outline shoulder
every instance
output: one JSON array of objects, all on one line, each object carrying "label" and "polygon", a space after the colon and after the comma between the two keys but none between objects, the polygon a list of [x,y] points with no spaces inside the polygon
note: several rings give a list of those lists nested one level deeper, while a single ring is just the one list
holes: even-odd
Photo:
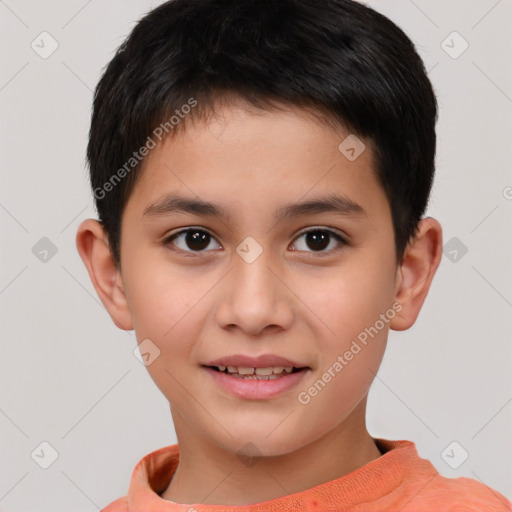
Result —
[{"label": "shoulder", "polygon": [[396,473],[402,475],[403,479],[394,492],[388,495],[388,503],[401,504],[401,512],[430,512],[434,511],[453,512],[512,512],[512,503],[502,494],[478,480],[466,477],[451,478],[441,475],[429,460],[420,457],[413,442],[404,440],[393,441],[377,438],[376,442],[383,453],[382,460],[387,456],[394,464],[388,464],[388,469],[397,469]]},{"label": "shoulder", "polygon": [[127,497],[125,496],[120,498],[109,504],[106,508],[102,508],[100,512],[128,512],[128,504]]},{"label": "shoulder", "polygon": [[438,510],[444,510],[452,512],[478,512],[482,511],[491,512],[512,512],[512,503],[502,494],[488,486],[474,479],[465,477],[451,478],[444,477],[439,474],[419,494],[418,499],[423,493],[430,506],[434,507]]}]

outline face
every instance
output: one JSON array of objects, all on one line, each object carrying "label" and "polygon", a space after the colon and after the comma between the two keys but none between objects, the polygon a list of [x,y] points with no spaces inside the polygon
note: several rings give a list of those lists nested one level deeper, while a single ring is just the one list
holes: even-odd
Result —
[{"label": "face", "polygon": [[[146,369],[170,403],[178,437],[190,429],[236,453],[250,441],[264,455],[280,455],[298,449],[345,424],[365,397],[383,356],[393,309],[397,274],[390,206],[376,178],[370,145],[352,162],[337,148],[349,134],[331,129],[299,110],[259,113],[240,107],[219,107],[219,116],[207,122],[188,123],[188,128],[151,151],[123,214],[121,250],[122,284],[138,341],[161,351]],[[303,371],[263,382],[224,375],[203,366],[233,354],[257,358],[263,354],[286,358]],[[213,205],[201,207],[169,200],[176,196]],[[280,378],[289,380],[287,385],[278,384]],[[335,195],[340,201],[327,203]]]}]

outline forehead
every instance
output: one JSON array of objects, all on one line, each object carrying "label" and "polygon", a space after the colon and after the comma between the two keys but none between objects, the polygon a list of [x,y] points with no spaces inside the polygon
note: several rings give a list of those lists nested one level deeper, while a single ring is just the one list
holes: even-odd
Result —
[{"label": "forehead", "polygon": [[[234,105],[225,105],[218,108],[213,116],[207,120],[185,120],[185,127],[160,143],[145,157],[142,173],[129,200],[143,215],[151,207],[163,202],[170,192],[218,205],[231,214],[243,206],[256,212],[278,205],[283,214],[283,205],[329,194],[347,199],[345,205],[366,203],[369,215],[374,210],[387,205],[383,191],[376,178],[371,144],[364,140],[364,148],[357,158],[351,160],[340,148],[351,134],[346,131],[329,126],[307,111],[291,108],[286,110],[266,111]],[[356,148],[359,153],[362,146]]]}]

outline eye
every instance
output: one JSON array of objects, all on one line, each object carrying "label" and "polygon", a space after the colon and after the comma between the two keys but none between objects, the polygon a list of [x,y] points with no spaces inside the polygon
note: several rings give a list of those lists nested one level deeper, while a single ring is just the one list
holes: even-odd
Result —
[{"label": "eye", "polygon": [[214,244],[215,238],[206,231],[198,228],[187,228],[171,235],[163,241],[163,245],[174,244],[179,250],[190,253],[197,253],[204,252],[209,247],[217,246],[217,248],[221,248],[219,244]]},{"label": "eye", "polygon": [[[189,254],[188,255],[198,254],[202,252],[209,252],[208,249],[223,249],[212,235],[203,229],[197,228],[185,228],[169,236],[162,242],[164,246],[171,244],[175,246],[178,250]],[[345,239],[338,233],[326,228],[315,227],[300,234],[295,240],[303,239],[302,243],[295,242],[293,251],[302,251],[316,253],[331,253],[341,249],[340,245],[347,245]]]},{"label": "eye", "polygon": [[[326,253],[335,252],[342,248],[335,245],[346,245],[345,239],[339,234],[331,230],[323,228],[314,228],[302,233],[296,240],[304,239],[303,243],[294,245],[299,248],[293,250],[306,250],[306,252],[319,252]],[[324,250],[330,247],[330,250]],[[335,248],[332,250],[333,244]],[[311,251],[307,251],[308,247]]]}]

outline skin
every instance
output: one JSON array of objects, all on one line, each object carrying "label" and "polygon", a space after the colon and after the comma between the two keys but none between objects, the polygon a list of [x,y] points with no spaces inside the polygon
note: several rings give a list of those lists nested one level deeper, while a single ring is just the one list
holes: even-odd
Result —
[{"label": "skin", "polygon": [[[187,128],[153,149],[145,160],[143,172],[128,201],[122,220],[121,270],[115,267],[104,231],[95,219],[84,220],[77,231],[77,247],[95,288],[115,324],[124,331],[134,329],[139,343],[149,338],[162,352],[146,369],[169,402],[180,451],[179,467],[161,497],[174,502],[237,505],[261,502],[308,489],[347,474],[382,456],[366,428],[365,415],[368,390],[382,361],[389,329],[406,330],[415,323],[442,256],[442,228],[434,218],[421,219],[416,237],[409,243],[401,265],[397,265],[390,205],[374,173],[371,144],[365,140],[366,150],[352,163],[337,148],[348,133],[329,127],[301,109],[261,112],[235,103],[218,107],[216,118],[187,124]],[[268,400],[248,400],[230,394],[216,386],[201,364],[225,355],[244,354],[255,356],[271,352],[311,367],[298,386]],[[329,212],[274,221],[272,212],[284,205],[334,192],[349,198],[366,209],[366,216],[342,216]],[[232,220],[186,213],[154,217],[143,216],[144,209],[170,191],[217,203],[231,211]],[[298,395],[311,387],[364,330],[372,325],[395,304],[402,308],[307,405],[299,402]],[[185,243],[185,236],[164,245],[164,238],[186,227],[200,228],[213,235],[205,252]],[[302,232],[311,226],[344,234],[347,245],[331,237],[323,250],[318,250]],[[250,265],[235,250],[248,235],[255,239],[264,252]],[[250,464],[242,462],[241,455],[255,456]]]}]

